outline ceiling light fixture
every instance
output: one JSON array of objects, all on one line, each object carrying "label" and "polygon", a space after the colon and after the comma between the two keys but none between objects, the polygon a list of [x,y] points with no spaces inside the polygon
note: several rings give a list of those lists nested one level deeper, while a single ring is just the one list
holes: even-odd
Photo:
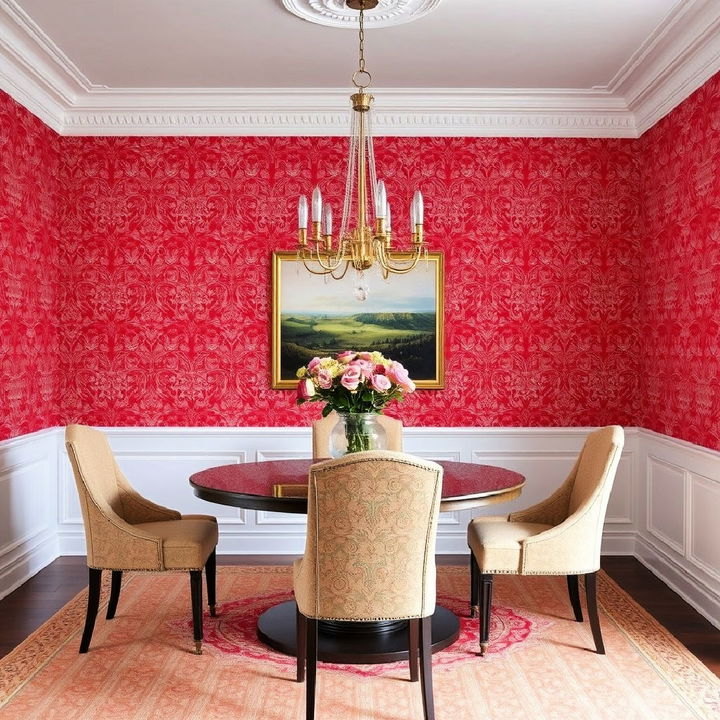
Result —
[{"label": "ceiling light fixture", "polygon": [[[427,249],[423,234],[423,197],[419,190],[415,191],[410,210],[411,246],[404,250],[393,246],[390,204],[387,199],[385,183],[377,180],[373,147],[371,116],[372,95],[367,92],[373,78],[365,68],[364,47],[364,12],[377,6],[379,0],[347,0],[346,6],[359,11],[359,65],[351,79],[357,90],[352,96],[351,130],[344,202],[339,235],[335,241],[332,231],[333,216],[330,205],[323,201],[319,187],[314,188],[311,203],[311,228],[308,234],[308,202],[305,196],[299,197],[297,258],[311,273],[341,279],[351,267],[358,274],[355,295],[361,301],[367,298],[367,287],[363,281],[363,273],[377,264],[383,277],[387,278],[392,273],[406,273],[411,271],[422,257],[427,257]],[[374,224],[369,220],[368,181],[373,202]]]}]

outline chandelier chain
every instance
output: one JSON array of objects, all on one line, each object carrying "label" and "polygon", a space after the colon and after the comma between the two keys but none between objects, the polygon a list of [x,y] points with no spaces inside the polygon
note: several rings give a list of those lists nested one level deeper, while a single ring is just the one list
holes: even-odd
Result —
[{"label": "chandelier chain", "polygon": [[361,72],[365,72],[364,45],[364,2],[361,2],[361,6],[359,16],[359,69]]}]

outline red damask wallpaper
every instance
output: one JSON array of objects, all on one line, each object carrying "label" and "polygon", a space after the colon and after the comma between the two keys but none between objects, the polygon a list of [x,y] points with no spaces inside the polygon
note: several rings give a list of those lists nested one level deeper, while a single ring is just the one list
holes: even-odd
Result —
[{"label": "red damask wallpaper", "polygon": [[[411,425],[591,425],[616,422],[647,427],[711,447],[720,447],[718,400],[720,210],[720,77],[715,77],[638,141],[603,140],[379,138],[377,144],[378,164],[396,208],[406,206],[416,184],[425,192],[428,241],[446,254],[446,390],[418,392],[396,413]],[[6,96],[0,93],[0,439],[71,421],[108,425],[305,425],[320,408],[293,406],[292,393],[269,390],[270,252],[294,243],[295,197],[319,182],[327,198],[342,194],[345,142],[336,138],[60,138]]]},{"label": "red damask wallpaper", "polygon": [[[102,425],[306,425],[320,407],[294,407],[292,392],[270,390],[270,251],[293,246],[297,196],[317,183],[338,208],[344,182],[346,141],[338,138],[63,138],[58,199],[62,280],[63,419]],[[636,142],[616,140],[379,138],[376,145],[377,163],[396,208],[407,207],[416,184],[426,199],[426,235],[432,247],[446,252],[446,390],[417,392],[396,413],[409,425],[534,426],[633,423],[636,407],[638,337],[636,328],[639,258],[638,220],[640,175]]]},{"label": "red damask wallpaper", "polygon": [[644,218],[643,279],[639,323],[642,352],[639,371],[641,409],[638,424],[656,431],[720,450],[720,74],[707,83],[641,138],[644,193]]},{"label": "red damask wallpaper", "polygon": [[58,401],[59,379],[57,363],[58,352],[57,299],[59,285],[57,270],[57,237],[54,214],[57,161],[56,135],[41,122],[0,91],[0,440],[59,424]]}]

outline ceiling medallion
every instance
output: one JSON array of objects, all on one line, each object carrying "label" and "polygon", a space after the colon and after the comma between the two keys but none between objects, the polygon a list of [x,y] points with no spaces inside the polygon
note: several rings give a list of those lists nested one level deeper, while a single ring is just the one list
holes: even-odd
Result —
[{"label": "ceiling medallion", "polygon": [[[357,10],[347,6],[345,0],[283,0],[283,4],[286,9],[301,18],[317,24],[334,27],[357,29],[358,21],[358,15]],[[376,0],[377,6],[369,9],[370,2],[366,2],[365,17],[365,27],[387,27],[411,22],[424,16],[436,8],[442,0]]]}]

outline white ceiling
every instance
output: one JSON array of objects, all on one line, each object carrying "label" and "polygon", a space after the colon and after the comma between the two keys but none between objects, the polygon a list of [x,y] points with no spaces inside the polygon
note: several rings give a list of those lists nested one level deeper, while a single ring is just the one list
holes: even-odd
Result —
[{"label": "white ceiling", "polygon": [[[60,132],[71,134],[333,134],[346,131],[346,101],[352,73],[357,67],[357,32],[310,23],[286,11],[281,0],[0,0],[0,86]],[[366,30],[366,61],[373,78],[379,133],[406,135],[532,135],[637,136],[720,68],[720,0],[442,0],[434,11],[408,24]]]},{"label": "white ceiling", "polygon": [[[357,65],[357,31],[321,26],[300,19],[283,8],[279,0],[20,0],[18,4],[92,84],[114,88],[346,88]],[[445,0],[430,14],[409,24],[366,30],[366,59],[377,88],[560,88],[587,89],[607,86],[679,0]]]}]

